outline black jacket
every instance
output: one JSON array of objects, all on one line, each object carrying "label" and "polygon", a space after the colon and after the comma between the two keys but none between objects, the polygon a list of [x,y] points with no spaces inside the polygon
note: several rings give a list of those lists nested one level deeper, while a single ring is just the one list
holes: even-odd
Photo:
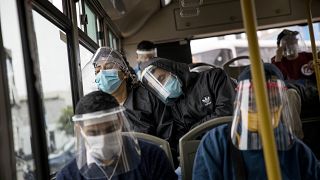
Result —
[{"label": "black jacket", "polygon": [[[180,138],[192,128],[206,121],[216,117],[232,115],[233,111],[233,104],[235,96],[235,88],[230,79],[222,69],[216,68],[199,73],[190,72],[187,64],[179,63],[173,61],[160,58],[156,58],[142,65],[142,68],[152,65],[156,66],[172,73],[178,76],[182,83],[183,94],[173,103],[167,105],[165,113],[157,126],[157,136],[164,139],[168,140],[172,148],[176,149]],[[150,88],[146,84],[145,86],[154,93],[157,93]]]},{"label": "black jacket", "polygon": [[155,96],[145,88],[140,85],[133,88],[129,91],[128,96],[123,106],[126,108],[126,114],[129,121],[134,131],[140,132],[153,135],[158,137],[157,130],[157,126],[162,120],[165,108],[165,105]]}]

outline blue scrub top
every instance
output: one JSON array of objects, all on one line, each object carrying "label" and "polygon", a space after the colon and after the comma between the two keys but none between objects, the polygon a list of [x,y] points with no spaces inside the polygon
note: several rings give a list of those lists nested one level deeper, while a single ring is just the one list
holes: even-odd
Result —
[{"label": "blue scrub top", "polygon": [[[199,180],[226,179],[231,180],[236,179],[231,162],[235,162],[230,157],[230,153],[227,146],[228,140],[226,139],[230,136],[228,133],[228,125],[221,125],[211,130],[203,137],[198,149],[195,159],[193,170],[193,179]],[[278,151],[280,165],[282,177],[283,180],[313,180],[320,179],[320,165],[314,154],[312,152],[304,143],[297,139],[296,140],[290,149],[286,151]],[[240,152],[243,158],[244,167],[247,175],[247,179],[257,179],[262,180],[267,178],[262,150],[248,150]]]},{"label": "blue scrub top", "polygon": [[[135,169],[124,174],[121,174],[117,176],[112,177],[112,180],[170,180],[176,180],[177,176],[174,171],[165,153],[161,148],[157,146],[144,141],[139,140],[139,143],[141,151],[141,161],[139,166]],[[81,174],[77,166],[75,158],[57,174],[57,180],[86,180]],[[96,180],[102,180],[101,178]],[[102,179],[105,180],[106,178]]]}]

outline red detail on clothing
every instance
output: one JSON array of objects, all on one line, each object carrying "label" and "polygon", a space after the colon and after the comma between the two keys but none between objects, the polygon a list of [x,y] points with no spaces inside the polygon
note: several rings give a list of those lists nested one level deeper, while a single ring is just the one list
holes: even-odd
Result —
[{"label": "red detail on clothing", "polygon": [[305,76],[301,71],[302,66],[309,63],[313,58],[311,53],[304,52],[300,52],[297,58],[293,60],[289,60],[283,56],[280,62],[275,62],[275,58],[274,56],[271,60],[273,65],[274,64],[280,69],[283,74],[285,80],[289,80],[308,79],[313,79],[314,74],[310,76]]}]

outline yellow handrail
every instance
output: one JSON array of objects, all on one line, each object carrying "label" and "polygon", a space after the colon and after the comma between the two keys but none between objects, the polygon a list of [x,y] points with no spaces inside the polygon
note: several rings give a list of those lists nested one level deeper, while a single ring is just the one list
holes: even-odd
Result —
[{"label": "yellow handrail", "polygon": [[265,77],[263,68],[262,64],[260,60],[260,55],[259,48],[256,31],[256,16],[252,0],[241,0],[242,13],[243,19],[244,24],[248,39],[248,46],[250,55],[251,67],[251,71],[253,82],[253,86],[255,90],[255,97],[257,101],[257,107],[259,114],[259,119],[261,119],[261,134],[264,156],[266,167],[266,171],[269,179],[276,180],[280,180],[281,178],[280,168],[276,148],[275,140],[271,123],[271,119],[268,101],[267,96],[267,91]]},{"label": "yellow handrail", "polygon": [[308,17],[307,18],[309,31],[311,43],[313,58],[313,65],[315,72],[317,84],[318,94],[320,99],[320,61],[318,57],[317,56],[315,40],[314,36],[314,32],[312,22],[312,17],[311,4],[312,0],[306,0],[307,13]]}]

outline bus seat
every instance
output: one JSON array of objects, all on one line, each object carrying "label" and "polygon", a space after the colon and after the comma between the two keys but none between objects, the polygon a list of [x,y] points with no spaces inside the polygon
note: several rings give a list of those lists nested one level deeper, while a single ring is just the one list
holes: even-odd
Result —
[{"label": "bus seat", "polygon": [[197,72],[197,73],[209,70],[214,68],[218,68],[217,67],[211,64],[206,63],[202,63],[202,62],[200,63],[194,63],[188,64],[190,72]]},{"label": "bus seat", "polygon": [[231,77],[235,79],[237,79],[239,74],[240,74],[245,67],[250,64],[250,61],[249,56],[241,56],[231,59],[227,62],[223,64],[223,68],[227,74]]},{"label": "bus seat", "polygon": [[232,116],[226,116],[222,117],[218,117],[211,120],[207,121],[192,129],[180,139],[179,143],[180,163],[181,169],[182,179],[187,180],[192,179],[192,172],[194,159],[200,142],[200,140],[196,139],[207,131],[212,129],[215,127],[232,121]]},{"label": "bus seat", "polygon": [[171,149],[169,143],[165,140],[152,135],[146,134],[145,133],[133,132],[135,136],[136,137],[141,140],[143,140],[159,146],[159,147],[163,149],[167,156],[172,166],[173,167],[174,167],[173,160],[171,152]]}]

